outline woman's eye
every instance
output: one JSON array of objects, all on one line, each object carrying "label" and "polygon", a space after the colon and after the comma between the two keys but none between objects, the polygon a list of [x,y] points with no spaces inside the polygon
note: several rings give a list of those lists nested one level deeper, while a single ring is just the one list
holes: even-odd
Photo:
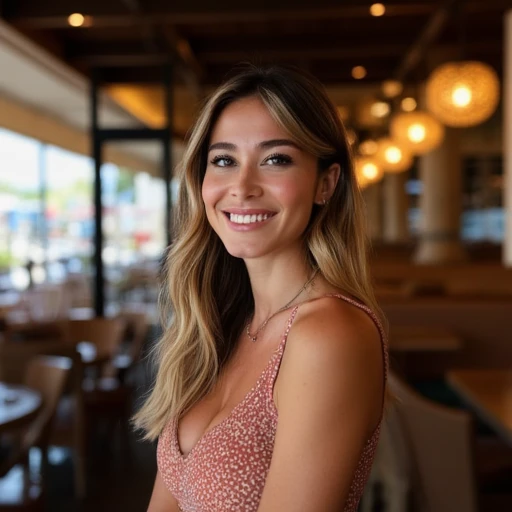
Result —
[{"label": "woman's eye", "polygon": [[225,167],[229,166],[233,164],[233,160],[230,157],[226,156],[216,156],[211,160],[211,164],[221,167]]},{"label": "woman's eye", "polygon": [[265,163],[268,163],[272,165],[286,165],[291,164],[292,160],[288,155],[280,154],[273,154],[275,155],[270,155],[265,161]]}]

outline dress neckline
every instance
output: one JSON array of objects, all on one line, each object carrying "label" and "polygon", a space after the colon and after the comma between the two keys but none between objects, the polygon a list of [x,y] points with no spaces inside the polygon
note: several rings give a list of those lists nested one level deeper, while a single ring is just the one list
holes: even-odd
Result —
[{"label": "dress neckline", "polygon": [[212,433],[225,427],[231,421],[238,410],[247,402],[260,386],[273,362],[275,358],[279,354],[288,335],[292,323],[299,305],[295,305],[288,319],[286,328],[280,339],[278,346],[273,350],[269,359],[254,384],[243,397],[230,411],[227,416],[217,423],[203,432],[189,452],[184,455],[179,443],[179,418],[174,418],[171,425],[173,442],[176,451],[182,461],[187,462],[201,446],[206,438]]}]

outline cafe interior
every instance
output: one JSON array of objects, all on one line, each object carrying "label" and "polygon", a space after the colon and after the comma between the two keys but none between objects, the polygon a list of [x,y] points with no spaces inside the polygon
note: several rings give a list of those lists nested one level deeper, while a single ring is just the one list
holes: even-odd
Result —
[{"label": "cafe interior", "polygon": [[205,97],[240,63],[293,65],[310,72],[324,84],[347,130],[357,178],[365,200],[372,276],[376,294],[389,322],[389,398],[375,462],[360,505],[361,512],[503,512],[512,510],[512,213],[512,3],[508,0],[393,0],[381,3],[361,0],[208,1],[204,0],[1,0],[0,5],[0,511],[141,511],[147,508],[156,470],[155,445],[141,440],[128,421],[153,383],[154,369],[148,355],[161,333],[158,300],[162,257],[171,241],[170,226],[177,186],[172,174],[186,146],[189,130]]}]

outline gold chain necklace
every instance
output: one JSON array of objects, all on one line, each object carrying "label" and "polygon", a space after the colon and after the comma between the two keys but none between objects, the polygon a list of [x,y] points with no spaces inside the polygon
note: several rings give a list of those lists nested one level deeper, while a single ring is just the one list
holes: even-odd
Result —
[{"label": "gold chain necklace", "polygon": [[279,313],[289,308],[292,303],[296,300],[315,278],[318,272],[318,268],[313,273],[312,277],[307,280],[296,295],[282,307],[270,315],[256,330],[254,334],[250,334],[250,321],[246,327],[246,335],[250,338],[252,342],[256,342],[259,334],[266,326],[271,319]]}]

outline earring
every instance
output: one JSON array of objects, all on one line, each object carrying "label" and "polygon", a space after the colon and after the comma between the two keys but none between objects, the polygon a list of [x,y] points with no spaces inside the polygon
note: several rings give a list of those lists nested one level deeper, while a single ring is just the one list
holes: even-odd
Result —
[{"label": "earring", "polygon": [[322,203],[324,207],[325,206],[328,204],[328,200],[324,198],[323,199]]}]

